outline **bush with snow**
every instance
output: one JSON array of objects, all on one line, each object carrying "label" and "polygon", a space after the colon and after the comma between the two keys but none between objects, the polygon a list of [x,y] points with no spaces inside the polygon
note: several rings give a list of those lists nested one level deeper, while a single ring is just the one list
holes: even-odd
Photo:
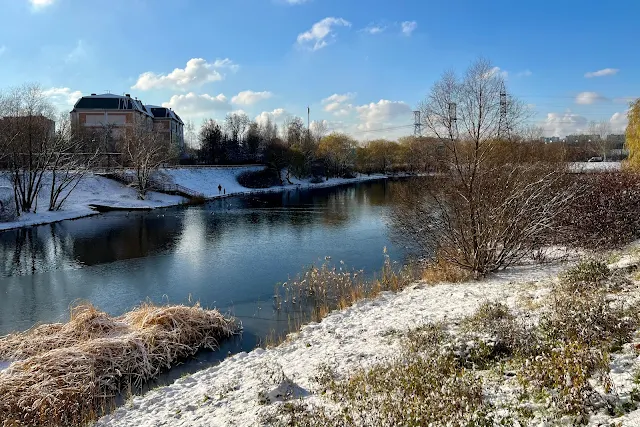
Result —
[{"label": "bush with snow", "polygon": [[15,220],[17,216],[17,213],[15,208],[14,193],[12,187],[0,187],[0,222],[7,222]]}]

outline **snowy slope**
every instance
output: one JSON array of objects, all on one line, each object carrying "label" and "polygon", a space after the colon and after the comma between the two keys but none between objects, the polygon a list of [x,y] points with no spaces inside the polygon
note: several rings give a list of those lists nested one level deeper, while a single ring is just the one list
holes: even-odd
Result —
[{"label": "snowy slope", "polygon": [[[98,204],[117,207],[130,207],[134,208],[147,207],[153,208],[178,204],[185,200],[181,197],[152,192],[148,193],[146,200],[138,200],[136,190],[115,181],[96,175],[90,174],[85,177],[71,194],[60,211],[51,212],[47,210],[49,201],[50,181],[50,176],[46,175],[43,179],[43,187],[38,196],[37,213],[29,213],[21,215],[17,221],[7,222],[0,222],[0,230],[4,230],[26,226],[49,223],[67,219],[71,219],[96,214],[96,212],[89,208],[89,204]],[[5,176],[0,176],[0,187],[12,185]]]},{"label": "snowy slope", "polygon": [[[185,201],[182,197],[153,192],[148,192],[146,200],[138,200],[136,191],[118,182],[97,175],[89,174],[81,182],[64,204],[62,210],[55,212],[48,212],[50,177],[45,175],[43,187],[38,198],[37,213],[22,214],[17,221],[0,222],[0,231],[9,229],[54,222],[97,214],[88,205],[95,204],[124,208],[157,208],[177,205]],[[295,184],[265,189],[249,189],[242,186],[237,182],[237,176],[246,171],[253,170],[262,170],[262,166],[242,167],[171,168],[158,171],[157,178],[165,182],[177,184],[203,194],[207,198],[223,197],[218,190],[218,184],[226,190],[226,196],[270,192],[277,192],[299,188],[328,187],[375,179],[384,179],[385,175],[360,176],[353,179],[344,179],[334,178],[318,184],[311,184],[304,180],[291,180]],[[12,186],[7,177],[0,175],[0,188]]]},{"label": "snowy slope", "polygon": [[417,285],[398,294],[385,293],[375,300],[360,302],[348,309],[331,314],[321,322],[305,326],[295,338],[274,349],[257,349],[249,353],[241,353],[229,358],[219,365],[180,379],[172,385],[154,390],[141,397],[134,398],[130,403],[98,421],[97,426],[252,426],[257,425],[261,412],[269,409],[258,400],[259,393],[274,394],[282,385],[277,379],[282,377],[281,373],[293,382],[299,394],[313,400],[322,399],[313,393],[312,379],[321,364],[328,363],[343,374],[360,367],[367,367],[390,357],[399,350],[398,343],[390,343],[386,334],[390,329],[405,330],[429,322],[460,317],[470,314],[485,300],[498,300],[516,308],[523,294],[535,299],[546,294],[551,278],[558,274],[560,265],[544,267],[523,267],[506,272],[486,281],[461,284],[444,284],[436,286]]},{"label": "snowy slope", "polygon": [[[264,166],[249,166],[247,167],[214,167],[180,168],[163,169],[159,174],[161,180],[180,185],[202,194],[208,198],[223,196],[226,189],[226,195],[251,194],[269,192],[277,192],[301,188],[314,188],[327,187],[370,180],[383,179],[387,177],[379,174],[373,175],[359,175],[353,179],[333,178],[313,185],[307,180],[291,178],[292,184],[264,189],[249,189],[240,185],[237,181],[237,177],[244,172],[264,170]],[[219,192],[218,185],[222,186],[224,190]]]}]

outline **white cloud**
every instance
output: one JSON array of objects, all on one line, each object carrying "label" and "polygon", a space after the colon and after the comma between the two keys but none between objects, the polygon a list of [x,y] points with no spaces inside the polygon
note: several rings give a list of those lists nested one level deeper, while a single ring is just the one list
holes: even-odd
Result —
[{"label": "white cloud", "polygon": [[610,123],[612,132],[617,133],[624,133],[628,124],[628,112],[617,112],[612,115],[609,121]]},{"label": "white cloud", "polygon": [[368,33],[372,35],[373,35],[381,33],[385,31],[386,31],[387,27],[382,25],[376,24],[371,24],[360,31]]},{"label": "white cloud", "polygon": [[588,78],[610,76],[617,74],[619,71],[619,69],[610,68],[607,68],[592,72],[587,72],[585,75],[586,78]]},{"label": "white cloud", "polygon": [[403,34],[407,36],[411,36],[413,32],[417,29],[418,25],[416,21],[406,21],[401,23],[402,31]]},{"label": "white cloud", "polygon": [[575,100],[576,104],[583,105],[590,105],[602,101],[606,100],[606,98],[595,92],[582,92],[577,95]]},{"label": "white cloud", "polygon": [[541,124],[547,136],[554,136],[563,137],[570,134],[579,134],[587,131],[588,125],[588,120],[584,117],[571,112],[570,110],[563,113],[548,113],[546,119]]},{"label": "white cloud", "polygon": [[263,100],[270,99],[273,95],[272,93],[267,91],[257,92],[249,90],[243,91],[232,97],[232,103],[242,105],[252,105]]},{"label": "white cloud", "polygon": [[67,87],[53,87],[47,90],[43,90],[42,95],[49,98],[53,103],[61,105],[65,107],[74,105],[82,95],[82,91],[73,91]]},{"label": "white cloud", "polygon": [[273,122],[277,122],[277,120],[285,116],[286,112],[283,108],[279,108],[275,109],[271,112],[264,111],[257,116],[256,116],[255,120],[258,124],[263,125],[269,118]]},{"label": "white cloud", "polygon": [[77,62],[81,60],[87,56],[87,49],[84,41],[80,39],[76,43],[75,47],[66,55],[65,60],[66,62],[71,63]]},{"label": "white cloud", "polygon": [[486,73],[485,78],[493,77],[497,75],[504,79],[507,79],[509,74],[506,70],[502,70],[500,67],[494,66],[490,71]]},{"label": "white cloud", "polygon": [[356,93],[351,93],[339,94],[334,94],[322,100],[321,102],[324,106],[324,111],[329,112],[337,116],[345,116],[351,113],[354,108],[352,104],[347,102],[355,98]]},{"label": "white cloud", "polygon": [[315,51],[325,47],[332,43],[336,38],[335,27],[350,27],[351,23],[341,18],[328,17],[316,23],[315,23],[309,31],[299,34],[297,40],[298,45],[308,48]]},{"label": "white cloud", "polygon": [[169,101],[162,104],[163,107],[167,108],[171,108],[176,111],[179,115],[183,115],[200,116],[214,112],[223,111],[230,111],[231,107],[225,95],[221,94],[214,96],[207,94],[198,95],[193,92],[185,94],[173,95]]},{"label": "white cloud", "polygon": [[519,77],[528,77],[532,75],[533,73],[529,70],[528,69],[517,73],[516,76]]},{"label": "white cloud", "polygon": [[210,82],[222,80],[225,76],[218,70],[226,68],[233,71],[237,70],[238,66],[228,59],[218,59],[214,62],[210,63],[201,58],[192,58],[187,63],[184,69],[177,68],[168,74],[158,74],[151,72],[146,72],[140,75],[132,89],[147,90],[158,88],[183,89],[187,89],[193,87],[198,87]]},{"label": "white cloud", "polygon": [[396,118],[406,115],[407,123],[412,120],[410,116],[412,110],[410,106],[404,102],[400,101],[381,100],[377,103],[373,103],[356,107],[361,122],[358,128],[361,130],[368,130],[381,127]]},{"label": "white cloud", "polygon": [[629,104],[639,98],[635,97],[620,97],[618,98],[614,98],[613,102],[616,103]]},{"label": "white cloud", "polygon": [[28,0],[29,2],[32,6],[34,10],[40,10],[45,8],[53,4],[55,0]]}]

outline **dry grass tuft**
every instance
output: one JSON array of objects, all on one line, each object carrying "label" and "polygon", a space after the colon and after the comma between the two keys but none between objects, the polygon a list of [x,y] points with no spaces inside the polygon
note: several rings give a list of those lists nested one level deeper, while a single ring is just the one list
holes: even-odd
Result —
[{"label": "dry grass tuft", "polygon": [[42,325],[25,332],[13,334],[0,339],[0,360],[18,360],[0,375],[0,418],[2,427],[19,426],[81,425],[97,417],[114,404],[114,398],[125,389],[137,388],[180,360],[193,355],[201,348],[216,349],[219,340],[229,337],[238,331],[234,321],[223,316],[217,310],[206,310],[198,306],[157,306],[145,304],[119,317],[111,317],[88,304],[72,307],[70,321],[65,324]]},{"label": "dry grass tuft", "polygon": [[422,279],[426,282],[432,284],[440,283],[444,282],[449,283],[455,283],[467,281],[473,277],[470,271],[461,268],[441,258],[438,258],[434,261],[426,266],[422,273]]}]

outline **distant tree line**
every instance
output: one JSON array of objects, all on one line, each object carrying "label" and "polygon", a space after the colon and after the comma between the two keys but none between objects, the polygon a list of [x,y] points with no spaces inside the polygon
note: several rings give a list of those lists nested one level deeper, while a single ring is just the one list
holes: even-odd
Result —
[{"label": "distant tree line", "polygon": [[[384,139],[361,142],[346,134],[335,132],[329,133],[324,123],[315,122],[308,128],[300,117],[287,117],[280,128],[270,118],[260,123],[251,120],[243,113],[229,113],[222,123],[212,119],[204,121],[197,136],[199,147],[192,152],[192,163],[207,165],[223,165],[257,163],[267,165],[278,182],[284,183],[293,176],[298,178],[319,177],[349,177],[356,173],[426,172],[434,169],[437,157],[445,147],[438,147],[437,138],[402,137],[397,142]],[[195,138],[187,136],[187,141]]]}]

